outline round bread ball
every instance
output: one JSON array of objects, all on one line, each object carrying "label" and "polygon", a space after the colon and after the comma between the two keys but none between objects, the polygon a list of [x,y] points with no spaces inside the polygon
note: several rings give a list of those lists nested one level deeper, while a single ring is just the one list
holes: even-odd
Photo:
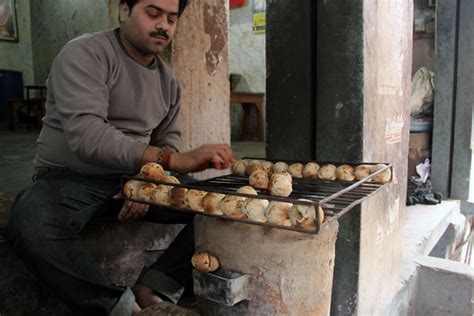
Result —
[{"label": "round bread ball", "polygon": [[185,197],[185,202],[189,208],[195,211],[201,212],[205,212],[201,202],[203,198],[207,193],[204,191],[193,189],[191,189],[186,192]]},{"label": "round bread ball", "polygon": [[243,160],[235,160],[232,165],[232,170],[233,174],[241,176],[245,176],[246,174],[246,169],[247,165],[245,161]]},{"label": "round bread ball", "polygon": [[261,162],[258,160],[253,160],[249,162],[246,168],[246,175],[250,175],[253,172],[257,170],[263,170],[263,168]]},{"label": "round bread ball", "polygon": [[226,215],[227,216],[238,219],[244,219],[246,215],[242,212],[241,208],[243,204],[246,200],[246,198],[244,197],[232,195],[226,195],[219,203],[219,207],[222,213]]},{"label": "round bread ball", "polygon": [[140,171],[140,176],[148,180],[154,180],[158,181],[162,179],[164,175],[164,170],[160,164],[151,162],[144,165],[143,165]]},{"label": "round bread ball", "polygon": [[[289,218],[293,226],[300,227],[300,228],[312,230],[316,228],[315,220],[316,220],[315,206],[313,205],[294,204],[289,211]],[[318,207],[318,210],[320,219],[320,223],[322,223],[324,219],[324,213],[321,207]],[[303,199],[299,199],[299,201],[306,201],[310,202],[310,200]]]},{"label": "round bread ball", "polygon": [[[176,177],[172,176],[164,176],[160,181],[168,183],[179,184],[180,184],[180,182]],[[174,186],[164,185],[165,184],[161,184],[157,186],[157,190],[169,192]]]},{"label": "round bread ball", "polygon": [[[391,171],[389,167],[388,169],[387,169],[381,173],[373,177],[373,181],[375,182],[384,183],[389,182],[391,178]],[[384,164],[378,164],[372,167],[372,172],[370,173],[373,173],[381,169],[386,167],[386,165]]]},{"label": "round bread ball", "polygon": [[188,190],[187,188],[179,187],[174,187],[170,190],[169,194],[170,200],[171,205],[178,208],[187,208],[187,203],[186,205],[185,197],[186,193]]},{"label": "round bread ball", "polygon": [[264,171],[265,170],[270,178],[271,174],[272,176],[273,170],[273,163],[269,161],[264,161],[261,165]]},{"label": "round bread ball", "polygon": [[203,198],[201,202],[205,212],[216,215],[223,215],[222,211],[220,209],[219,204],[221,200],[225,197],[225,194],[218,193],[212,192],[208,192]]},{"label": "round bread ball", "polygon": [[145,184],[141,185],[138,191],[138,199],[147,202],[151,202],[153,201],[152,196],[153,196],[153,192],[156,188],[157,187],[155,184],[151,183],[143,183]]},{"label": "round bread ball", "polygon": [[267,217],[266,219],[265,211],[269,204],[269,201],[264,199],[254,199],[248,198],[243,204],[241,208],[243,213],[247,216],[248,219],[258,222],[262,222],[263,223],[267,222]]},{"label": "round bread ball", "polygon": [[139,199],[138,192],[140,188],[140,187],[145,183],[137,180],[128,180],[124,185],[123,189],[123,193],[127,198],[134,199]]},{"label": "round bread ball", "polygon": [[288,215],[289,211],[293,204],[289,203],[276,201],[271,201],[265,211],[265,214],[267,219],[269,223],[271,223],[284,226],[291,226],[291,222]]},{"label": "round bread ball", "polygon": [[284,162],[278,162],[273,165],[273,173],[280,173],[287,172],[288,170],[288,164]]},{"label": "round bread ball", "polygon": [[269,184],[269,179],[268,175],[266,171],[262,169],[263,170],[257,170],[251,173],[249,177],[249,183],[251,187],[259,189],[267,189]]},{"label": "round bread ball", "polygon": [[371,174],[372,170],[372,167],[369,165],[360,165],[355,168],[354,175],[356,180],[361,180],[367,177]]},{"label": "round bread ball", "polygon": [[303,177],[303,173],[304,165],[300,163],[292,163],[288,168],[288,173],[290,173],[292,177],[298,178],[302,178]]},{"label": "round bread ball", "polygon": [[336,177],[337,179],[342,181],[349,182],[354,181],[355,178],[354,173],[354,169],[352,166],[345,164],[337,167],[336,172]]},{"label": "round bread ball", "polygon": [[237,190],[237,194],[238,193],[253,195],[258,195],[258,194],[255,189],[250,186],[242,186]]},{"label": "round bread ball", "polygon": [[286,172],[282,172],[284,173],[274,173],[271,177],[269,185],[269,191],[271,195],[278,196],[288,197],[291,194],[292,190],[292,179],[290,174]]},{"label": "round bread ball", "polygon": [[320,168],[319,164],[315,162],[310,162],[306,164],[303,170],[303,176],[304,178],[315,179],[318,177],[318,172]]},{"label": "round bread ball", "polygon": [[178,180],[176,177],[172,176],[164,176],[160,181],[168,183],[176,184],[180,184],[179,178]]},{"label": "round bread ball", "polygon": [[206,252],[199,252],[194,254],[191,260],[191,262],[194,268],[201,272],[207,273],[212,272],[213,272],[219,269],[219,263],[218,258]]},{"label": "round bread ball", "polygon": [[320,179],[327,180],[336,180],[336,166],[332,164],[327,164],[323,166],[319,169],[318,176]]},{"label": "round bread ball", "polygon": [[151,196],[152,201],[158,204],[163,205],[171,205],[171,202],[169,192],[171,190],[168,190],[167,186],[159,185],[152,193],[152,198]]}]

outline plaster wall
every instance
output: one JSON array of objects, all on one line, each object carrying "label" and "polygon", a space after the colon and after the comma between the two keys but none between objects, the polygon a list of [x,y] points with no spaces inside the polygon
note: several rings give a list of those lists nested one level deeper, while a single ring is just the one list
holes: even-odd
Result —
[{"label": "plaster wall", "polygon": [[385,189],[362,204],[358,310],[358,315],[380,315],[398,290],[401,258],[401,229],[400,220],[405,208],[409,126],[410,83],[411,77],[413,3],[408,0],[380,1],[366,0],[363,7],[364,25],[364,62],[363,161],[393,163],[393,180]]},{"label": "plaster wall", "polygon": [[108,28],[109,23],[108,0],[85,0],[81,1],[71,0],[31,0],[31,12],[35,13],[31,15],[32,45],[33,49],[34,71],[34,75],[37,83],[44,83],[46,79],[54,58],[63,46],[70,40],[85,33],[99,31]]},{"label": "plaster wall", "polygon": [[[204,303],[198,300],[198,307],[205,310],[205,315],[290,315],[294,316],[307,315],[329,315],[335,248],[335,240],[337,236],[338,224],[335,220],[324,224],[318,234],[314,235],[292,232],[211,218],[199,215],[195,220],[195,227],[196,251],[206,251],[218,257],[221,269],[228,272],[234,271],[251,276],[251,282],[250,289],[244,289],[251,292],[250,299],[232,306],[227,306],[210,302]],[[224,236],[232,236],[232,238],[221,238]],[[230,295],[226,293],[220,295]]]},{"label": "plaster wall", "polygon": [[[427,67],[431,71],[435,72],[435,33],[430,33],[428,34],[414,36],[413,45],[413,52],[412,77],[420,67]],[[420,20],[424,20],[425,23],[434,19],[436,15],[436,11],[435,7],[421,7],[415,4],[414,9],[414,16],[415,24]]]},{"label": "plaster wall", "polygon": [[[258,34],[254,34],[252,30],[252,10],[251,1],[248,1],[246,5],[240,8],[230,10],[230,72],[242,75],[240,81],[236,86],[234,91],[261,92],[265,93],[266,89],[266,66],[265,53],[266,37],[265,33]],[[242,119],[243,112],[240,106],[233,106],[231,109],[231,122],[232,138],[237,138],[240,133],[240,123]]]},{"label": "plaster wall", "polygon": [[5,69],[21,71],[23,75],[23,80],[25,85],[31,84],[35,83],[33,71],[32,47],[30,27],[30,0],[17,0],[17,10],[16,8],[17,17],[19,41],[15,42],[0,41],[0,69]]},{"label": "plaster wall", "polygon": [[108,14],[108,18],[109,28],[114,28],[119,27],[118,14],[119,16],[119,1],[117,0],[108,0],[108,10],[109,8]]},{"label": "plaster wall", "polygon": [[252,30],[252,8],[249,0],[246,6],[230,10],[230,72],[242,75],[241,79],[235,90],[238,91],[265,92],[266,76],[265,50],[266,38],[265,33],[258,34],[254,34]]},{"label": "plaster wall", "polygon": [[431,71],[435,72],[435,48],[434,37],[423,38],[417,39],[413,41],[413,56],[412,73],[412,77],[418,69],[422,67],[427,67]]},{"label": "plaster wall", "polygon": [[[180,151],[188,151],[204,144],[213,143],[230,143],[230,125],[229,102],[230,96],[229,79],[229,52],[228,41],[229,17],[228,0],[193,0],[180,18],[172,49],[172,64],[180,81],[182,94],[181,99],[180,119],[182,132]],[[223,173],[211,170],[193,175],[198,178],[204,178],[216,176]]]}]

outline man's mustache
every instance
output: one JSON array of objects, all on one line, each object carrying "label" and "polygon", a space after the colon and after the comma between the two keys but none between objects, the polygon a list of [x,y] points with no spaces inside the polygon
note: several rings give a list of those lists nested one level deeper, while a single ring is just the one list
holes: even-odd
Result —
[{"label": "man's mustache", "polygon": [[161,36],[167,39],[168,41],[169,37],[166,31],[162,29],[157,29],[159,30],[150,33],[150,36]]}]

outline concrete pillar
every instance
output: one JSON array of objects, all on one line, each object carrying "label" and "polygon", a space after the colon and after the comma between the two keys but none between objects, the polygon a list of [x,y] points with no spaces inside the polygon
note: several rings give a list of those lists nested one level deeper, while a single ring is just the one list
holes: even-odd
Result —
[{"label": "concrete pillar", "polygon": [[207,301],[199,300],[199,307],[204,310],[207,315],[328,315],[330,306],[334,258],[335,254],[335,241],[337,234],[338,226],[337,222],[332,222],[322,227],[318,236],[267,228],[234,222],[228,222],[221,220],[199,216],[195,219],[196,233],[196,251],[207,251],[220,259],[221,269],[250,275],[254,277],[253,285],[254,291],[250,301],[243,301],[231,307]]},{"label": "concrete pillar", "polygon": [[[229,27],[229,16],[228,1],[222,0],[193,0],[180,19],[172,50],[172,63],[181,84],[182,93],[181,102],[181,118],[182,136],[181,151],[187,151],[207,143],[230,143],[230,99],[228,31]],[[218,171],[207,171],[194,176],[198,178],[206,178],[219,175]]]},{"label": "concrete pillar", "polygon": [[405,208],[410,116],[413,2],[406,0],[380,1],[365,0],[363,4],[363,19],[364,23],[363,50],[364,61],[363,96],[363,160],[388,162],[393,163],[393,181],[384,190],[362,204],[361,220],[359,285],[358,294],[358,315],[381,315],[399,289],[402,232],[400,221]]},{"label": "concrete pillar", "polygon": [[[474,23],[470,18],[474,11],[473,1],[465,0],[455,2],[447,0],[437,1],[436,52],[436,90],[434,109],[432,156],[432,168],[431,177],[434,189],[440,192],[446,197],[464,200],[469,200],[470,179],[472,152],[472,133],[474,122],[473,108],[474,90],[474,83],[472,79],[474,51],[472,40],[474,33]],[[464,206],[473,209],[472,203]]]},{"label": "concrete pillar", "polygon": [[[411,75],[413,3],[407,0],[380,1],[370,0],[351,1],[334,0],[330,1],[318,1],[315,15],[308,18],[308,27],[299,27],[298,21],[286,19],[284,10],[268,14],[279,18],[274,19],[274,23],[289,23],[288,29],[296,29],[306,34],[315,23],[317,32],[310,33],[309,39],[316,42],[310,63],[316,62],[316,69],[309,80],[306,72],[311,71],[311,66],[291,75],[306,84],[314,82],[316,97],[306,96],[309,103],[301,102],[297,113],[315,113],[314,125],[301,124],[301,120],[286,119],[296,113],[290,106],[286,112],[287,104],[276,99],[267,110],[270,125],[272,120],[285,120],[285,130],[291,131],[295,130],[315,140],[315,159],[320,161],[385,162],[393,163],[394,176],[393,182],[380,192],[349,212],[341,218],[336,254],[331,315],[380,315],[398,290],[401,246],[400,219],[404,209],[406,193],[406,175],[408,151],[410,87]],[[279,47],[280,51],[267,52],[267,57],[284,56],[308,40],[308,36],[295,35],[290,45]],[[268,153],[278,153],[295,147],[293,143],[300,140],[282,137],[280,142],[269,143]],[[286,58],[286,68],[300,69],[301,59],[296,61]],[[275,86],[279,82],[268,82],[267,87]],[[279,6],[270,4],[269,8],[279,10]],[[268,80],[278,80],[277,76],[269,76]],[[272,91],[269,87],[268,94],[270,100]],[[269,128],[269,141],[273,131]],[[268,66],[276,64],[269,60]],[[269,34],[273,28],[269,25]],[[315,102],[316,111],[312,110]]]},{"label": "concrete pillar", "polygon": [[267,91],[266,98],[267,109],[266,113],[267,125],[267,156],[277,159],[296,160],[310,160],[315,158],[315,138],[309,136],[314,135],[316,107],[314,101],[316,93],[314,70],[315,63],[312,50],[316,44],[316,39],[314,35],[316,30],[316,23],[310,19],[315,17],[316,1],[309,0],[297,1],[267,1],[267,43],[266,47],[267,65]]},{"label": "concrete pillar", "polygon": [[407,0],[385,1],[366,0],[349,3],[345,1],[319,2],[318,15],[318,68],[318,101],[316,147],[317,159],[324,160],[383,162],[393,163],[393,181],[382,191],[364,202],[341,220],[340,234],[336,250],[335,280],[333,294],[332,315],[381,315],[398,290],[401,252],[401,238],[400,219],[404,209],[406,196],[406,179],[410,122],[409,115],[412,50],[412,2]]},{"label": "concrete pillar", "polygon": [[[317,161],[363,161],[363,144],[362,140],[363,130],[363,90],[363,34],[362,1],[351,1],[338,0],[328,2],[318,1],[317,8],[317,17],[312,19],[317,21],[317,42],[316,61],[317,65],[316,80],[315,154]],[[361,209],[358,205],[339,220],[340,227],[336,245],[336,255],[332,293],[331,315],[356,315],[358,300],[358,285],[361,253],[360,249]]]}]

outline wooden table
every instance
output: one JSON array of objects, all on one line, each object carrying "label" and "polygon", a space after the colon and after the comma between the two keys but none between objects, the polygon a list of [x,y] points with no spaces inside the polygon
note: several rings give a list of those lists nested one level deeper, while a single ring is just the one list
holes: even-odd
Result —
[{"label": "wooden table", "polygon": [[264,141],[263,122],[263,105],[264,93],[240,92],[231,92],[231,96],[230,100],[231,104],[234,103],[241,103],[244,113],[244,114],[241,126],[241,138],[245,139],[251,135],[250,126],[250,121],[251,111],[255,106],[256,112],[256,133],[257,140]]}]

